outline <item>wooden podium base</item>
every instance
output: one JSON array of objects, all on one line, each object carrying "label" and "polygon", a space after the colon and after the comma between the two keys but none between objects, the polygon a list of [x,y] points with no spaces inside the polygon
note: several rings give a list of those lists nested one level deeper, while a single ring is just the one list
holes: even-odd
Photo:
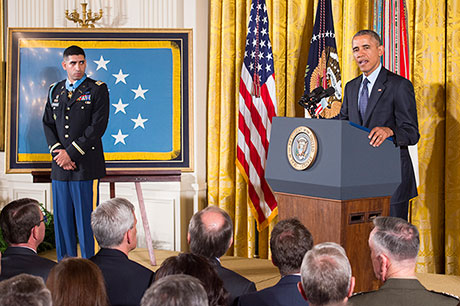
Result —
[{"label": "wooden podium base", "polygon": [[322,242],[335,242],[343,246],[351,263],[353,274],[356,279],[355,292],[368,291],[380,288],[380,282],[375,278],[370,257],[370,250],[368,244],[368,237],[373,227],[372,219],[378,216],[389,216],[389,210],[390,196],[386,197],[346,200],[336,200],[310,197],[306,196],[275,192],[278,203],[279,215],[279,220],[295,217],[299,219],[309,230],[313,236],[315,245]]}]

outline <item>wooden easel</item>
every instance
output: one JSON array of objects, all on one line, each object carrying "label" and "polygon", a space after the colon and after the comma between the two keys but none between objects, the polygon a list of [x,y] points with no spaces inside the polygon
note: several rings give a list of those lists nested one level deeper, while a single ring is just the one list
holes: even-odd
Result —
[{"label": "wooden easel", "polygon": [[[101,182],[108,182],[110,190],[110,198],[114,198],[116,196],[115,187],[115,182],[134,182],[136,190],[144,230],[151,264],[156,267],[156,259],[153,248],[149,225],[144,202],[141,185],[141,182],[181,182],[181,170],[168,170],[146,171],[125,171],[115,170],[113,171],[107,171],[107,175],[99,181]],[[51,183],[50,175],[50,171],[33,171],[32,174],[34,183]]]}]

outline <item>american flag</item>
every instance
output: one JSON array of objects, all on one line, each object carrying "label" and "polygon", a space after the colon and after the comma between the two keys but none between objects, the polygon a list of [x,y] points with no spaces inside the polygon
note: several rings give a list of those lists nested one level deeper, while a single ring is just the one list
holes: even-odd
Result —
[{"label": "american flag", "polygon": [[273,57],[269,34],[269,24],[265,0],[253,0],[251,5],[245,51],[240,82],[238,135],[237,150],[237,164],[248,185],[249,202],[259,230],[264,229],[277,213],[277,203],[272,191],[265,179],[265,167],[272,121],[272,117],[276,116],[277,110]]}]

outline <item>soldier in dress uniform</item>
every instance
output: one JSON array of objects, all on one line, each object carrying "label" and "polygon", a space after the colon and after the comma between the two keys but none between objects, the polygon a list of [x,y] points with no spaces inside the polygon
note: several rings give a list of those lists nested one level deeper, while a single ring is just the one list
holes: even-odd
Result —
[{"label": "soldier in dress uniform", "polygon": [[370,234],[369,239],[369,243],[374,272],[377,278],[385,283],[379,290],[363,293],[359,293],[353,296],[349,300],[349,304],[356,306],[366,305],[367,306],[422,306],[429,305],[446,306],[450,305],[455,306],[459,303],[459,299],[451,295],[427,290],[417,279],[415,272],[416,260],[420,245],[419,232],[415,226],[400,218],[392,217],[377,217],[373,222],[375,227]]},{"label": "soldier in dress uniform", "polygon": [[85,71],[87,65],[84,50],[77,46],[71,46],[64,50],[62,66],[67,73],[67,79],[51,84],[43,118],[43,126],[50,152],[53,158],[51,172],[57,257],[59,261],[65,256],[77,256],[77,243],[75,226],[78,234],[82,257],[89,258],[94,255],[95,244],[91,224],[91,213],[98,203],[99,199],[99,179],[106,175],[105,163],[101,138],[107,127],[109,115],[109,96],[107,86],[103,82],[90,79],[86,76]]}]

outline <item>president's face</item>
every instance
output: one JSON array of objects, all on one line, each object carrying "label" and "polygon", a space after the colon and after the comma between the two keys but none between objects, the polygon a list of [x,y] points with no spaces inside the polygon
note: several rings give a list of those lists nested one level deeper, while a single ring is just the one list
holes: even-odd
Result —
[{"label": "president's face", "polygon": [[352,42],[353,56],[361,71],[367,76],[373,72],[379,66],[380,62],[380,58],[383,54],[384,49],[383,46],[379,46],[379,42],[369,35],[361,35],[354,38]]}]

